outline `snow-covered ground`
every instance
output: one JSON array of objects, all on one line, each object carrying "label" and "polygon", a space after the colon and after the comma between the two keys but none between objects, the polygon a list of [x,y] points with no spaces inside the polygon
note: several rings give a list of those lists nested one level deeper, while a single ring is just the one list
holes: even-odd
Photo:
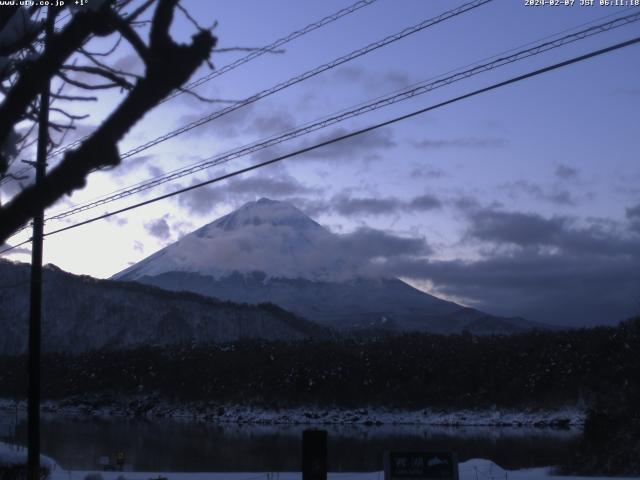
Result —
[{"label": "snow-covered ground", "polygon": [[[170,472],[113,472],[91,471],[68,471],[63,469],[51,458],[42,455],[40,463],[49,467],[51,474],[50,480],[85,480],[89,474],[94,480],[156,480],[162,478],[169,480],[301,480],[302,476],[299,472],[215,472],[190,473]],[[536,479],[593,480],[611,480],[617,477],[558,476],[553,474],[553,469],[549,467],[519,470],[506,470],[491,461],[483,459],[472,459],[459,464],[459,480],[532,480]],[[22,464],[26,463],[26,449],[0,442],[0,466]],[[329,473],[329,479],[334,480],[384,480],[384,472],[346,472],[344,473]],[[625,477],[631,480],[639,480],[640,477]]]},{"label": "snow-covered ground", "polygon": [[[26,464],[27,456],[27,452],[25,448],[20,446],[0,442],[0,467],[5,466],[14,466]],[[41,466],[49,468],[49,470],[59,470],[59,467],[54,460],[47,456],[41,455]]]},{"label": "snow-covered ground", "polygon": [[[202,421],[209,421],[224,424],[325,424],[402,425],[480,426],[566,427],[583,425],[585,413],[582,409],[570,407],[552,410],[509,410],[496,408],[484,410],[462,410],[448,411],[431,409],[409,410],[394,410],[382,408],[366,408],[352,409],[309,407],[278,409],[270,409],[235,405],[189,404],[174,405],[167,402],[140,398],[125,404],[103,405],[68,401],[56,402],[48,401],[43,403],[43,412],[59,415],[80,415],[98,417],[186,418]],[[10,400],[0,400],[0,411],[26,411],[26,404],[22,402],[17,404]]]},{"label": "snow-covered ground", "polygon": [[[272,472],[259,473],[255,472],[224,472],[188,473],[160,472],[87,472],[76,471],[68,472],[57,469],[52,480],[84,480],[89,473],[96,473],[102,475],[103,480],[116,480],[122,475],[125,480],[154,480],[164,476],[167,480],[301,480],[302,476],[300,472],[288,472],[284,473]],[[505,470],[489,460],[481,459],[472,459],[459,464],[459,480],[536,480],[540,479],[577,480],[613,480],[615,477],[555,476],[549,467],[521,470]],[[329,473],[327,477],[331,480],[384,480],[383,472],[346,472],[342,473]],[[627,476],[627,480],[634,479]]]}]

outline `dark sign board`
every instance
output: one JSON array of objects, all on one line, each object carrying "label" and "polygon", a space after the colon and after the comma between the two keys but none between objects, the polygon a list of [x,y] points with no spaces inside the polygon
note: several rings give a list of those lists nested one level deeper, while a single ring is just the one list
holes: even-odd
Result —
[{"label": "dark sign board", "polygon": [[303,480],[327,480],[327,430],[303,430],[303,445],[302,474]]},{"label": "dark sign board", "polygon": [[419,452],[387,452],[384,459],[385,475],[385,480],[426,480],[437,479],[458,480],[458,464],[456,455],[451,452],[431,452],[425,451]]}]

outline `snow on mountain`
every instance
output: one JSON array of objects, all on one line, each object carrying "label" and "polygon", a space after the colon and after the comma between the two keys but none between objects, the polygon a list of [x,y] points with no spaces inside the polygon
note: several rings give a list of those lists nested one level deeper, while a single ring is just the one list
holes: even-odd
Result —
[{"label": "snow on mountain", "polygon": [[413,252],[419,251],[421,240],[384,237],[384,233],[364,229],[349,235],[335,235],[308,217],[292,205],[263,198],[247,204],[235,211],[195,231],[116,275],[112,279],[136,281],[175,291],[185,290],[226,300],[251,303],[272,302],[302,317],[328,327],[342,329],[359,329],[366,328],[451,333],[466,329],[480,334],[511,333],[539,326],[527,323],[523,320],[497,317],[438,298],[416,289],[396,278],[386,278],[375,275],[375,263],[382,254],[382,245],[389,245],[390,238],[397,243],[396,250],[400,255],[409,249]]},{"label": "snow on mountain", "polygon": [[[360,267],[333,246],[336,242],[336,237],[290,204],[264,199],[247,204],[235,211],[195,231],[111,278],[121,280],[134,280],[146,276],[153,276],[168,272],[192,272],[219,278],[237,272],[265,271],[269,276],[284,278],[303,278],[315,280],[346,278]],[[326,252],[334,252],[329,257]]]}]

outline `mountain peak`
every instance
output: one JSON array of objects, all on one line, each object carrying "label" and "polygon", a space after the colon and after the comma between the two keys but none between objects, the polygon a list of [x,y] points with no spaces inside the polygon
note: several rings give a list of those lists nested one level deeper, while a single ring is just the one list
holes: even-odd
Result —
[{"label": "mountain peak", "polygon": [[284,202],[269,199],[263,197],[256,201],[247,203],[229,214],[224,216],[194,232],[197,236],[206,237],[211,234],[215,234],[215,229],[220,229],[226,231],[232,231],[247,227],[256,227],[262,225],[267,225],[275,227],[288,226],[299,230],[314,229],[322,229],[322,227],[291,204]]},{"label": "mountain peak", "polygon": [[339,261],[330,262],[319,253],[334,235],[289,203],[261,197],[258,201],[250,202],[230,213],[200,228],[131,267],[115,275],[114,279],[128,280],[175,271],[196,273],[218,277],[228,275],[233,272],[248,273],[260,271],[274,277],[299,278],[324,278],[335,275]]}]

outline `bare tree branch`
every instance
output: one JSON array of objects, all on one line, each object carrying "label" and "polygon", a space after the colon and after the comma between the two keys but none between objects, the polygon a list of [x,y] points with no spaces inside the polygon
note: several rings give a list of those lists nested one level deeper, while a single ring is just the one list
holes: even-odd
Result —
[{"label": "bare tree branch", "polygon": [[107,69],[104,69],[99,67],[85,66],[65,65],[61,67],[61,70],[65,70],[86,73],[92,75],[101,76],[109,80],[114,84],[128,90],[133,88],[133,84],[124,78]]},{"label": "bare tree branch", "polygon": [[29,105],[37,96],[44,82],[48,81],[55,74],[70,55],[80,47],[88,36],[95,31],[105,27],[105,11],[109,11],[113,0],[107,0],[101,11],[95,12],[87,10],[77,14],[70,22],[62,32],[53,35],[44,53],[37,59],[28,65],[25,72],[18,79],[0,106],[0,144],[4,142],[15,123],[19,121]]},{"label": "bare tree branch", "polygon": [[168,34],[177,0],[159,0],[153,19],[146,62],[147,66],[145,77],[140,79],[122,102],[109,116],[76,150],[68,151],[58,165],[51,170],[40,185],[25,188],[0,210],[0,242],[4,242],[14,232],[29,221],[38,209],[49,206],[62,197],[85,185],[87,174],[98,168],[117,166],[120,160],[117,144],[132,127],[150,110],[172,91],[185,83],[196,69],[207,60],[217,40],[209,31],[201,31],[194,35],[189,45],[176,44]]}]

